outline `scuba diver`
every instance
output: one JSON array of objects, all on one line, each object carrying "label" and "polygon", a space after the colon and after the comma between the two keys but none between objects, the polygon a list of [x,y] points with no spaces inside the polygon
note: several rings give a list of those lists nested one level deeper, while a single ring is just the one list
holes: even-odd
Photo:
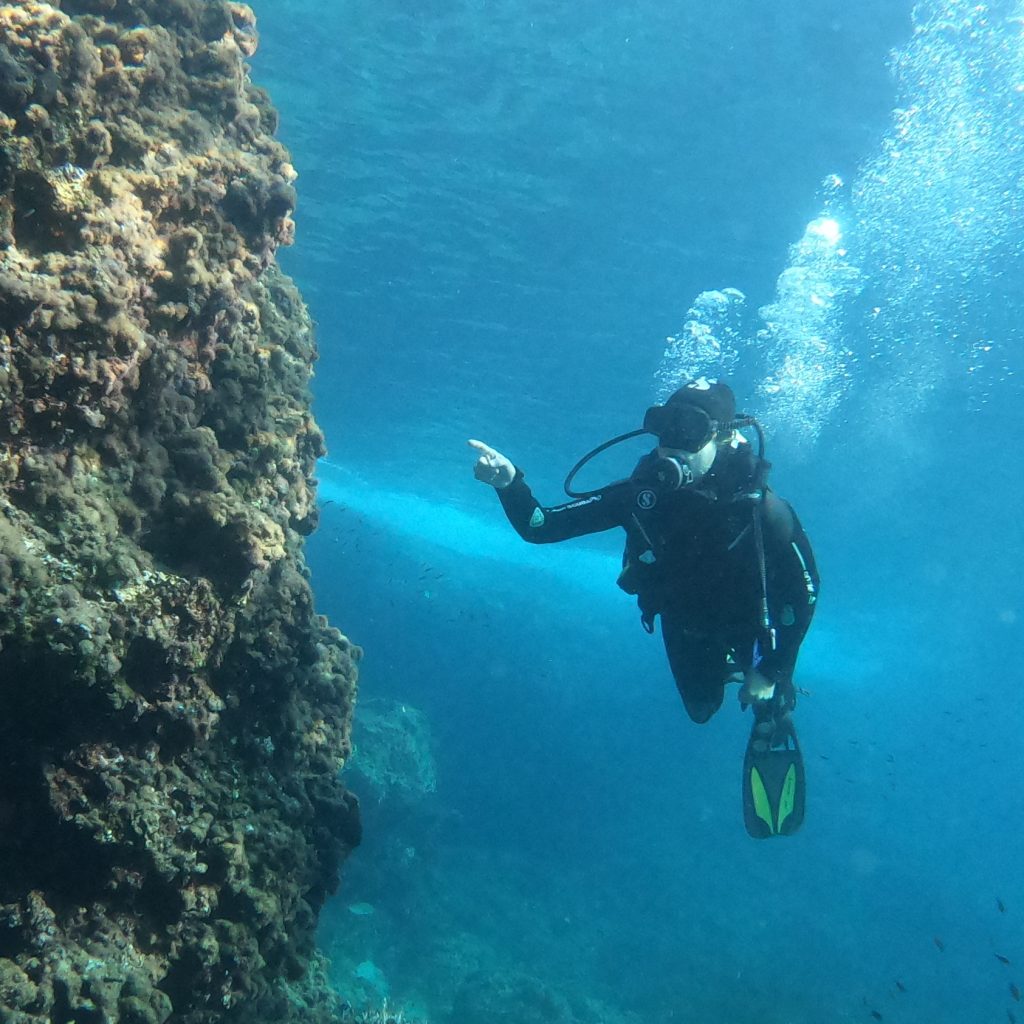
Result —
[{"label": "scuba diver", "polygon": [[[478,453],[474,476],[494,487],[512,528],[527,542],[548,544],[621,526],[627,535],[618,586],[637,599],[644,630],[653,634],[658,615],[669,664],[687,713],[694,722],[706,723],[722,704],[726,683],[740,682],[740,706],[753,708],[754,721],[744,761],[743,800],[746,829],[755,838],[793,834],[804,818],[804,769],[791,714],[797,700],[793,674],[800,645],[812,619],[820,583],[811,546],[792,507],[768,487],[762,428],[752,416],[737,415],[734,394],[727,384],[699,377],[646,411],[642,428],[609,440],[582,458],[567,476],[564,489],[573,500],[550,508],[539,505],[519,468],[499,452],[477,439],[468,442]],[[629,477],[592,491],[573,491],[572,481],[583,466],[607,448],[644,433],[657,436],[657,447],[642,457]],[[740,432],[745,428],[757,431],[757,452]]]}]

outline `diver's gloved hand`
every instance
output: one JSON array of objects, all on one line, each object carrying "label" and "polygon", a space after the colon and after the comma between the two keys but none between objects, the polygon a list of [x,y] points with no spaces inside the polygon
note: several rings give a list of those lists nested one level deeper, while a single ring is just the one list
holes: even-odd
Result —
[{"label": "diver's gloved hand", "polygon": [[493,486],[498,489],[503,489],[513,482],[515,475],[515,468],[511,461],[499,452],[479,440],[469,439],[468,445],[480,453],[474,468],[474,474],[477,479]]},{"label": "diver's gloved hand", "polygon": [[744,680],[739,695],[740,702],[743,707],[763,701],[770,700],[775,694],[775,684],[755,668],[744,670]]}]

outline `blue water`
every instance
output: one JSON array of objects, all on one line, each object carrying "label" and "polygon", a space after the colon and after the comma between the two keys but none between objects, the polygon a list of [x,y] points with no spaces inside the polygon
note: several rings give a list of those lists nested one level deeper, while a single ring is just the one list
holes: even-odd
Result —
[{"label": "blue water", "polygon": [[[886,0],[717,4],[391,0],[257,4],[263,41],[253,75],[272,92],[301,178],[298,244],[282,256],[320,324],[316,406],[331,452],[321,471],[323,525],[308,547],[320,609],[365,649],[350,785],[362,794],[367,833],[322,921],[334,982],[355,1005],[400,1007],[431,1022],[817,1024],[852,1021],[1006,1022],[1024,973],[1021,614],[1024,243],[1024,3]],[[473,481],[466,437],[483,437],[521,465],[542,501],[557,503],[566,469],[593,444],[636,425],[644,408],[690,369],[729,373],[746,407],[766,422],[775,488],[795,503],[820,557],[824,598],[800,659],[797,719],[809,770],[808,822],[797,837],[764,843],[746,837],[739,812],[739,767],[749,722],[731,701],[703,728],[686,719],[660,650],[614,583],[621,537],[606,535],[538,551],[517,540],[489,489]],[[594,469],[607,480],[632,463],[626,452]]]}]

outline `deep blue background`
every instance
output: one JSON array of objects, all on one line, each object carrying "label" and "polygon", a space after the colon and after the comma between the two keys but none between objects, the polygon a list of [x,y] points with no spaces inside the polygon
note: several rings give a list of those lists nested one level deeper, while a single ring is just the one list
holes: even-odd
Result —
[{"label": "deep blue background", "polygon": [[[257,7],[263,39],[253,76],[272,91],[300,175],[299,242],[281,261],[302,287],[320,328],[317,411],[332,453],[323,471],[324,526],[308,545],[320,607],[365,650],[361,692],[421,708],[433,728],[439,791],[420,807],[365,802],[368,831],[324,928],[339,984],[359,998],[374,994],[352,972],[365,959],[384,971],[393,999],[418,1003],[440,1020],[470,972],[522,969],[572,1000],[577,1021],[589,1020],[581,992],[603,1001],[605,1024],[633,1010],[643,1019],[803,1022],[860,1020],[1005,1021],[1012,973],[993,954],[1024,958],[1020,763],[1021,375],[1022,46],[1018,4],[922,3],[915,35],[907,2],[670,4],[662,0],[552,5],[535,0],[435,3],[281,1]],[[541,499],[555,504],[566,468],[599,440],[634,426],[653,397],[664,345],[700,291],[730,286],[749,297],[737,379],[746,404],[767,418],[775,486],[797,506],[821,559],[825,596],[801,660],[798,722],[810,769],[810,816],[798,839],[759,845],[742,834],[738,802],[739,763],[748,723],[732,702],[704,729],[686,721],[659,650],[614,584],[617,537],[534,551],[512,536],[492,495],[472,479],[466,436],[483,436],[524,466]],[[831,323],[830,351],[848,352],[841,381],[807,389],[794,420],[759,389],[780,357],[757,333],[796,243],[823,206],[822,180],[833,173],[847,181],[834,209],[861,281]]]}]

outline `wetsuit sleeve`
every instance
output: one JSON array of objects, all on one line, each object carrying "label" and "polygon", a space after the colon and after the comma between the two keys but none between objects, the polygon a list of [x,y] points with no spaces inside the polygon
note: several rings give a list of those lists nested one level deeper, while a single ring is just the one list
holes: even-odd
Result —
[{"label": "wetsuit sleeve", "polygon": [[763,674],[774,681],[788,683],[794,670],[800,646],[812,619],[818,595],[819,577],[811,545],[792,507],[770,491],[765,496],[764,525],[768,583],[769,606],[776,633],[775,650],[762,651],[763,659],[759,667]]},{"label": "wetsuit sleeve", "polygon": [[584,498],[553,507],[542,507],[532,493],[521,471],[517,468],[514,480],[506,488],[496,490],[509,522],[522,538],[531,543],[551,543],[606,530],[622,524],[622,485],[613,485]]}]

